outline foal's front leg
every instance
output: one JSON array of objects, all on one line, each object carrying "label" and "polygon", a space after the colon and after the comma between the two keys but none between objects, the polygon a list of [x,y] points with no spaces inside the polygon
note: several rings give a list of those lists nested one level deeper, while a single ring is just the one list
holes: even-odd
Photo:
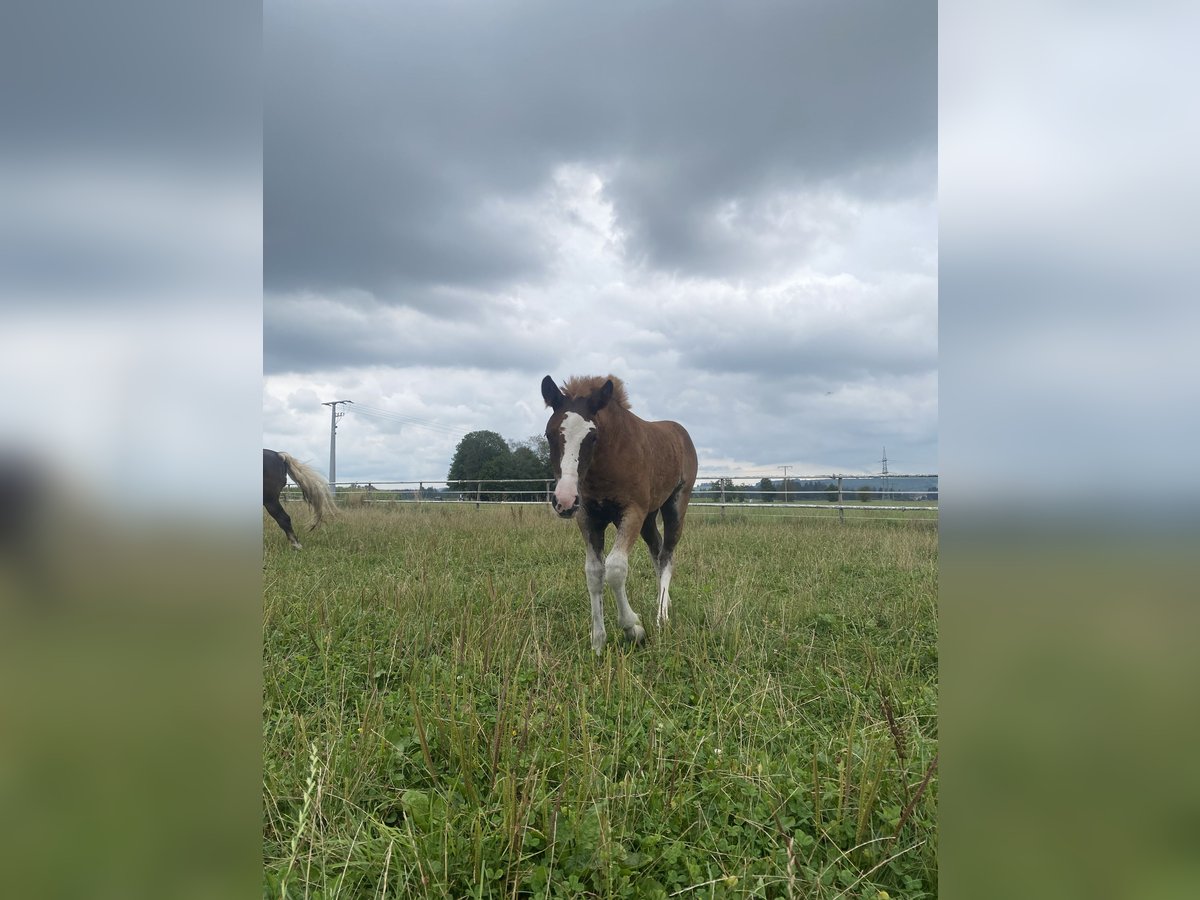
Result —
[{"label": "foal's front leg", "polygon": [[584,518],[581,511],[579,521],[579,526],[585,541],[585,572],[591,605],[592,617],[591,639],[592,647],[596,654],[600,654],[606,642],[606,631],[603,618],[603,594],[605,578],[605,563],[602,557],[604,538],[604,525],[598,526]]},{"label": "foal's front leg", "polygon": [[645,631],[640,621],[640,617],[630,607],[626,593],[626,584],[629,554],[637,539],[645,513],[632,508],[624,511],[618,529],[614,545],[604,564],[604,578],[613,590],[617,602],[619,621],[627,639],[634,643],[642,643],[645,639]]}]

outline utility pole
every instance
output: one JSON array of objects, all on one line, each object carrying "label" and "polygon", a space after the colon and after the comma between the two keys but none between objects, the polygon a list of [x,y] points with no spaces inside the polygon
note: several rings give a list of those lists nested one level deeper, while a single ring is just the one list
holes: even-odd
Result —
[{"label": "utility pole", "polygon": [[886,445],[883,448],[883,454],[881,462],[882,466],[881,472],[882,480],[882,499],[889,499],[889,491],[888,466],[886,452]]},{"label": "utility pole", "polygon": [[785,505],[788,501],[788,486],[787,475],[788,469],[794,467],[790,465],[780,466],[784,473],[784,499]]},{"label": "utility pole", "polygon": [[337,419],[345,415],[344,411],[339,413],[337,409],[338,404],[354,403],[349,400],[341,400],[321,403],[331,407],[330,455],[329,470],[329,482],[331,486],[336,491],[335,482],[336,484],[336,427]]}]

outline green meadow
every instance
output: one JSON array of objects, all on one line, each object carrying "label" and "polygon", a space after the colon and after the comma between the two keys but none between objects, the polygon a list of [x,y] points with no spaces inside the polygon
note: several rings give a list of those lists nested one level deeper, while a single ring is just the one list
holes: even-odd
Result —
[{"label": "green meadow", "polygon": [[574,523],[557,519],[545,505],[494,507],[448,502],[348,507],[335,522],[309,533],[307,509],[289,504],[305,549],[293,552],[274,522],[264,515],[263,886],[264,897],[641,897],[920,898],[937,896],[937,527],[935,521],[762,517],[743,511],[692,510],[675,558],[670,623],[654,624],[655,575],[643,544],[632,555],[628,593],[649,634],[643,647],[622,644],[611,594],[605,595],[609,643],[601,657],[592,654],[582,541]]}]

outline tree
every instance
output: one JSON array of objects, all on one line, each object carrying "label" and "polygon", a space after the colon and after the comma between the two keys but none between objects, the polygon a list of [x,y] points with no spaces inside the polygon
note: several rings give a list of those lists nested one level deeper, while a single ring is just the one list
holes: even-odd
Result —
[{"label": "tree", "polygon": [[479,495],[482,500],[495,501],[511,499],[509,495],[514,486],[506,483],[511,467],[511,454],[507,453],[503,455],[496,455],[485,461],[480,471]]},{"label": "tree", "polygon": [[549,442],[543,434],[537,434],[517,442],[510,442],[510,449],[515,453],[521,448],[528,449],[537,459],[546,478],[553,477],[551,464]]},{"label": "tree", "polygon": [[758,488],[759,492],[758,496],[761,501],[766,502],[773,502],[776,498],[775,487],[770,478],[765,477],[760,480]]},{"label": "tree", "polygon": [[477,431],[466,435],[456,448],[447,477],[448,490],[457,491],[471,499],[477,495],[484,500],[540,500],[545,498],[544,483],[552,478],[549,446],[544,436],[536,435],[520,441],[508,441],[493,431]]},{"label": "tree", "polygon": [[508,471],[507,478],[517,479],[521,482],[510,486],[514,493],[513,498],[527,501],[545,499],[545,483],[553,477],[549,457],[549,450],[544,438],[541,443],[546,444],[545,453],[541,455],[532,438],[525,441],[513,444],[508,461]]},{"label": "tree", "polygon": [[474,495],[477,483],[485,477],[496,478],[503,477],[511,451],[503,437],[493,431],[476,431],[465,435],[456,448],[447,477],[447,483],[450,489]]}]

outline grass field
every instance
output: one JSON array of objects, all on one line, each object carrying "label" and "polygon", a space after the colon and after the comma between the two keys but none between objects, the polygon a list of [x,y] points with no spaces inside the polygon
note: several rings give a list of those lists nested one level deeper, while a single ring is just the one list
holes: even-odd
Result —
[{"label": "grass field", "polygon": [[[654,575],[643,546],[631,558],[629,597],[650,633],[646,646],[620,644],[611,594],[605,598],[610,645],[599,659],[592,652],[581,539],[573,523],[557,520],[547,508],[429,504],[344,510],[339,521],[302,536],[304,550],[291,551],[275,523],[264,516],[264,897],[932,897],[937,895],[937,530],[931,523],[767,519],[736,513],[692,517],[676,555],[670,624],[654,628]],[[291,505],[298,526],[309,521],[302,505]]]}]

